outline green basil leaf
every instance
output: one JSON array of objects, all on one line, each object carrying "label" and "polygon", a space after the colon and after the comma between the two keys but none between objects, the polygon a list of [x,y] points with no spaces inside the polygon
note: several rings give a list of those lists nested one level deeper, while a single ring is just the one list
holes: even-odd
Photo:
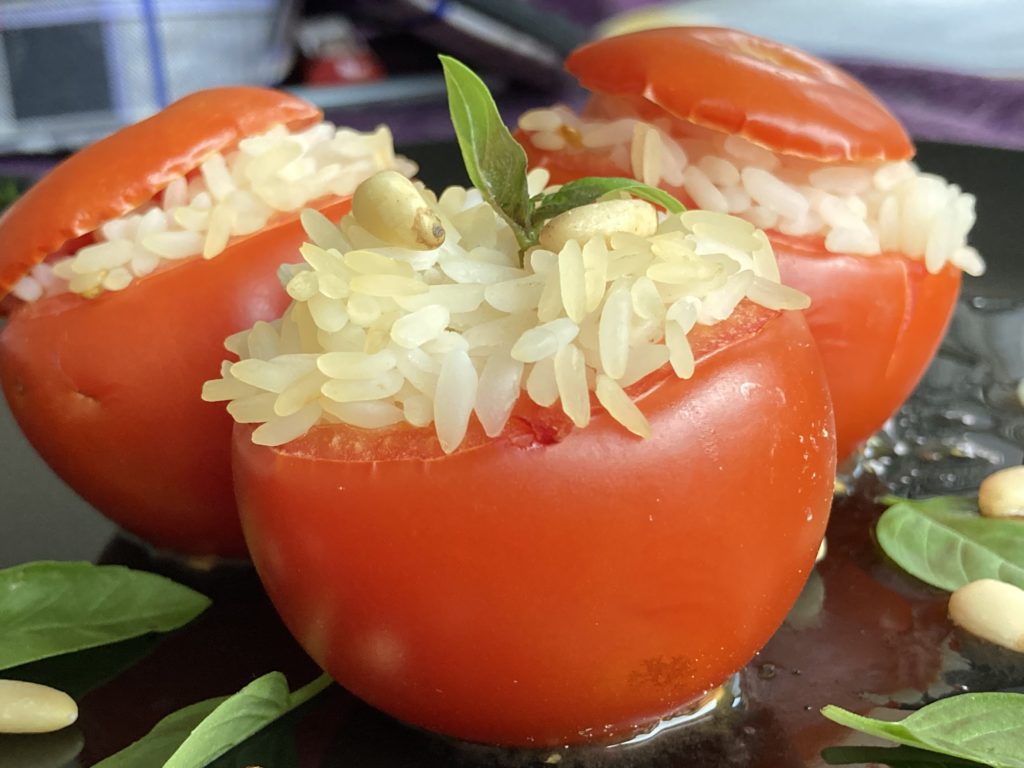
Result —
[{"label": "green basil leaf", "polygon": [[667,192],[632,179],[611,177],[585,177],[568,182],[551,194],[537,196],[534,200],[535,206],[533,217],[536,222],[547,220],[573,208],[594,202],[610,192],[625,191],[631,195],[661,206],[671,213],[679,213],[687,210],[677,199]]},{"label": "green basil leaf", "polygon": [[152,766],[164,766],[196,728],[222,704],[226,701],[226,696],[202,701],[176,711],[160,720],[147,735],[122,750],[96,764],[93,768],[142,768]]},{"label": "green basil leaf", "polygon": [[822,751],[822,757],[827,765],[858,765],[867,763],[887,765],[891,768],[984,768],[983,764],[975,761],[940,755],[933,752],[906,746],[886,747],[840,746],[827,748]]},{"label": "green basil leaf", "polygon": [[151,768],[156,765],[165,768],[203,768],[283,715],[307,702],[331,684],[330,678],[322,675],[289,695],[287,682],[280,672],[272,672],[257,679],[233,695],[206,700],[181,709],[164,718],[145,736],[128,747],[97,764],[94,768]]},{"label": "green basil leaf", "polygon": [[471,181],[480,191],[485,201],[491,204],[508,222],[515,233],[521,247],[525,248],[532,239],[529,231],[530,202],[526,178],[527,158],[524,150],[515,140],[504,124],[489,90],[478,76],[458,60],[447,56],[440,56],[447,87],[450,112],[458,143]]},{"label": "green basil leaf", "polygon": [[898,504],[911,504],[921,509],[932,511],[936,510],[957,512],[963,514],[975,514],[978,510],[976,497],[954,496],[943,496],[920,499],[910,499],[894,495],[885,495],[876,500],[888,508]]},{"label": "green basil leaf", "polygon": [[253,766],[263,766],[267,768],[299,768],[300,763],[297,739],[297,729],[305,715],[303,707],[299,707],[290,711],[242,743],[230,749],[224,754],[209,764],[207,768],[253,768]]},{"label": "green basil leaf", "polygon": [[205,596],[161,576],[120,566],[100,566],[83,562],[36,562],[0,570],[0,670],[62,654],[112,643],[153,632],[167,632],[186,624],[207,608],[210,602]]},{"label": "green basil leaf", "polygon": [[286,679],[281,673],[274,672],[257,679],[226,700],[195,728],[163,768],[201,768],[219,757],[295,707],[300,705],[330,684],[329,678],[322,676],[290,695]]},{"label": "green basil leaf", "polygon": [[982,578],[992,578],[1024,588],[1024,537],[1020,521],[989,519],[968,511],[970,502],[960,497],[941,497],[922,501],[903,501],[892,505],[881,516],[876,529],[878,541],[886,554],[907,572],[931,585],[950,591]]},{"label": "green basil leaf", "polygon": [[22,178],[2,177],[0,180],[0,211],[2,211],[15,202],[27,185],[26,181]]},{"label": "green basil leaf", "polygon": [[994,768],[1024,768],[1021,746],[1024,742],[1024,694],[1006,693],[970,693],[942,699],[918,710],[899,722],[888,722],[858,715],[831,705],[824,708],[821,714],[837,723],[866,734],[908,746],[962,759],[975,761]]}]

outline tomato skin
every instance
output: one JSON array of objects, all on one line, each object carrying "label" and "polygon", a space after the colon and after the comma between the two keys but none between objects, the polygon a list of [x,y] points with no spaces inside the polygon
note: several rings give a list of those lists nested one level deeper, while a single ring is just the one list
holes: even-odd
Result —
[{"label": "tomato skin", "polygon": [[[125,529],[159,547],[192,554],[244,557],[246,552],[234,502],[230,470],[231,419],[221,404],[201,402],[202,383],[218,374],[225,336],[280,315],[290,301],[275,276],[279,263],[296,261],[305,234],[296,216],[235,242],[213,260],[194,259],[142,278],[122,292],[105,292],[93,300],[67,293],[17,307],[0,333],[0,381],[16,421],[40,455],[83,498]],[[322,212],[336,220],[349,209],[349,200],[321,201]]]},{"label": "tomato skin", "polygon": [[899,160],[913,156],[913,145],[899,122],[865,87],[838,67],[789,46],[736,30],[706,27],[674,27],[648,30],[599,40],[578,48],[566,59],[566,67],[586,89],[600,94],[641,98],[681,120],[740,136],[777,152],[828,161]]},{"label": "tomato skin", "polygon": [[912,392],[930,363],[947,329],[960,291],[961,271],[948,263],[938,274],[929,274],[921,260],[894,253],[866,256],[828,253],[820,241],[768,232],[776,254],[783,283],[798,288],[812,297],[811,307],[804,314],[820,351],[830,387],[836,416],[837,448],[840,459],[848,457],[892,416]]},{"label": "tomato skin", "polygon": [[295,130],[316,122],[323,115],[315,106],[286,93],[264,88],[240,86],[204,90],[184,97],[148,119],[126,127],[70,156],[35,184],[0,216],[0,240],[5,244],[0,254],[0,299],[4,296],[23,274],[55,252],[69,240],[92,232],[105,222],[118,217],[148,201],[173,179],[196,169],[206,157],[236,144],[242,138],[269,130],[274,124],[284,124]]},{"label": "tomato skin", "polygon": [[586,429],[574,429],[554,411],[520,412],[502,437],[490,441],[476,432],[451,456],[442,456],[430,431],[406,427],[370,432],[324,425],[278,449],[254,446],[249,425],[235,426],[233,463],[239,507],[253,561],[286,624],[311,656],[347,689],[401,720],[471,741],[535,747],[620,738],[699,697],[749,660],[780,624],[811,569],[830,507],[835,457],[830,405],[816,350],[798,313],[775,315],[752,334],[739,335],[703,359],[689,382],[662,372],[637,401],[651,423],[654,437],[640,442],[600,410]]}]

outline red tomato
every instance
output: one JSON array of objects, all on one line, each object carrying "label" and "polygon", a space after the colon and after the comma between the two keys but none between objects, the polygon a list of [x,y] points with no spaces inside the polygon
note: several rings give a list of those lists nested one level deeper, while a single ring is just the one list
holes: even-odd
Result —
[{"label": "red tomato", "polygon": [[848,457],[890,417],[909,396],[934,355],[948,325],[960,289],[961,271],[949,264],[938,274],[928,274],[922,261],[891,252],[872,257],[827,253],[822,242],[770,232],[783,282],[812,296],[812,304],[805,314],[821,354],[835,406],[838,456]]},{"label": "red tomato", "polygon": [[[120,526],[157,546],[187,553],[243,557],[246,553],[233,498],[230,468],[230,417],[219,404],[203,403],[199,397],[204,381],[215,375],[224,356],[223,338],[258,321],[279,317],[289,300],[275,277],[280,263],[293,260],[306,235],[295,218],[235,243],[211,261],[196,259],[146,277],[122,292],[107,292],[92,300],[68,293],[18,307],[0,333],[0,379],[12,411],[26,436],[44,459],[79,494]],[[348,200],[324,208],[324,213],[337,219],[348,209]]]},{"label": "red tomato", "polygon": [[786,45],[731,29],[698,27],[656,29],[600,40],[577,49],[567,58],[566,67],[586,88],[596,93],[642,99],[678,118],[697,125],[737,135],[778,152],[826,161],[905,160],[913,155],[913,146],[901,125],[863,85],[837,67]]},{"label": "red tomato", "polygon": [[[787,46],[733,30],[695,27],[660,29],[601,40],[580,48],[568,57],[566,67],[596,94],[587,109],[597,114],[621,116],[624,110],[651,120],[664,118],[740,135],[779,154],[828,161],[898,160],[912,156],[913,148],[900,124],[865,88],[836,67]],[[848,457],[895,412],[919,381],[943,336],[959,293],[960,272],[949,266],[934,276],[926,271],[921,260],[892,252],[873,257],[826,252],[821,237],[797,238],[769,230],[784,283],[801,289],[813,298],[807,319],[823,357],[835,408],[839,458]],[[554,184],[587,175],[623,175],[604,151],[587,149],[569,136],[566,150],[546,152],[523,140],[531,166],[548,167]],[[694,204],[683,188],[662,184],[688,206]]]},{"label": "red tomato", "polygon": [[801,316],[744,305],[727,322],[692,334],[699,361],[694,378],[685,382],[663,369],[631,390],[654,432],[646,442],[633,437],[596,406],[591,425],[578,430],[559,412],[521,401],[503,436],[488,440],[475,423],[461,448],[445,457],[431,430],[405,426],[371,432],[343,426],[321,426],[277,449],[252,445],[250,425],[236,425],[233,457],[239,506],[253,561],[284,621],[314,659],[351,692],[402,720],[471,741],[545,747],[621,737],[687,705],[745,664],[779,626],[810,571],[830,507],[834,466],[832,416],[817,353]]},{"label": "red tomato", "polygon": [[[12,411],[29,440],[53,469],[89,502],[120,525],[157,546],[187,553],[243,557],[246,553],[231,489],[229,438],[231,421],[221,407],[200,401],[202,384],[219,370],[225,336],[279,315],[289,301],[275,275],[279,263],[297,260],[297,250],[305,238],[296,216],[278,218],[258,233],[234,240],[215,260],[195,259],[136,280],[125,291],[104,293],[93,300],[67,293],[16,307],[0,334],[0,379]],[[169,180],[196,167],[204,156],[284,121],[298,128],[320,117],[316,108],[285,94],[249,87],[207,91],[180,101],[157,116],[122,131],[74,155],[38,183],[0,219],[0,237],[6,245],[0,260],[0,296],[27,270],[66,243],[148,200]],[[316,204],[335,219],[347,210],[348,202],[325,198]]]}]

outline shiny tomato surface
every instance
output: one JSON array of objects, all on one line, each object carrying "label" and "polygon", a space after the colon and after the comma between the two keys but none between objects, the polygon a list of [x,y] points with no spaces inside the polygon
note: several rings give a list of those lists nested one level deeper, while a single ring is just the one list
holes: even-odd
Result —
[{"label": "shiny tomato surface", "polygon": [[703,27],[670,27],[611,37],[582,46],[567,57],[566,67],[584,87],[595,93],[641,99],[688,123],[741,136],[773,151],[827,161],[905,160],[913,155],[913,146],[899,122],[865,87],[838,67],[784,44],[731,29]]},{"label": "shiny tomato surface", "polygon": [[[195,259],[142,278],[122,292],[107,292],[92,300],[68,293],[18,306],[0,332],[0,381],[16,421],[41,456],[76,492],[120,526],[159,547],[194,554],[244,557],[246,553],[233,497],[230,468],[231,419],[220,404],[201,402],[202,382],[216,376],[224,355],[223,338],[258,321],[278,318],[290,301],[275,276],[279,264],[296,261],[305,233],[295,216],[282,223],[236,242],[212,260]],[[325,207],[324,213],[337,220],[348,208],[348,200]]]},{"label": "shiny tomato surface", "polygon": [[698,369],[687,382],[662,369],[630,390],[652,425],[651,439],[636,439],[597,407],[591,425],[577,430],[560,412],[521,402],[501,437],[488,440],[474,422],[465,443],[452,455],[443,455],[431,430],[403,426],[373,432],[344,426],[317,426],[303,437],[277,448],[252,445],[252,425],[236,425],[233,458],[239,508],[253,560],[286,625],[315,660],[348,689],[399,719],[463,739],[508,745],[545,746],[622,738],[698,698],[748,661],[781,623],[811,569],[829,512],[835,462],[832,414],[817,351],[799,313],[777,314],[745,304],[728,322],[693,334]]},{"label": "shiny tomato surface", "polygon": [[812,306],[804,312],[822,357],[835,406],[838,457],[848,457],[892,415],[912,392],[933,357],[949,323],[960,290],[961,270],[947,264],[937,275],[928,273],[922,261],[894,253],[866,256],[827,253],[821,239],[797,238],[770,231],[783,283],[798,288],[812,297]]}]

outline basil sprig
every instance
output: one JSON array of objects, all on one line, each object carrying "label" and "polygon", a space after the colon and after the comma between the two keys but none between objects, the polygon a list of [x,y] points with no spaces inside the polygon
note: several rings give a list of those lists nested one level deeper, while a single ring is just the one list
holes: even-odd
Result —
[{"label": "basil sprig", "polygon": [[970,760],[992,768],[1024,768],[1024,753],[1020,747],[1024,742],[1024,694],[1006,693],[969,693],[943,699],[928,705],[897,722],[888,722],[858,715],[835,706],[826,706],[821,713],[835,722],[863,733],[910,747],[964,760]]},{"label": "basil sprig", "polygon": [[231,696],[205,700],[176,711],[158,722],[148,734],[128,747],[100,762],[93,768],[151,768],[156,765],[165,768],[203,768],[284,715],[310,700],[330,685],[331,680],[324,674],[291,694],[284,676],[278,672],[272,672],[257,679]]},{"label": "basil sprig", "polygon": [[682,213],[686,208],[668,192],[631,179],[611,177],[584,177],[572,181],[562,186],[558,190],[546,195],[542,193],[532,198],[534,221],[543,221],[554,217],[573,208],[590,203],[610,193],[622,191],[660,206],[672,213]]},{"label": "basil sprig", "polygon": [[941,497],[919,501],[890,498],[883,500],[892,505],[880,517],[876,530],[879,545],[895,563],[912,575],[933,586],[950,591],[980,579],[991,578],[1024,588],[1024,531],[1019,521],[991,519],[979,516],[972,501],[961,497]]},{"label": "basil sprig", "polygon": [[101,566],[83,562],[32,562],[0,571],[0,671],[42,659],[117,642],[154,632],[169,632],[191,621],[209,606],[210,600],[199,593],[156,574],[110,565]]},{"label": "basil sprig", "polygon": [[568,182],[552,193],[530,197],[526,178],[527,160],[525,152],[504,124],[493,98],[484,82],[468,67],[452,57],[440,56],[448,91],[449,108],[458,143],[471,181],[480,191],[484,199],[508,222],[522,251],[537,243],[538,231],[545,221],[570,209],[591,203],[610,193],[621,191],[659,205],[672,213],[685,210],[681,203],[665,191],[628,178],[587,177]]},{"label": "basil sprig", "polygon": [[439,56],[446,82],[451,117],[468,175],[483,196],[507,221],[515,233],[520,246],[526,248],[530,239],[530,203],[526,179],[527,158],[524,150],[515,140],[504,124],[488,88],[473,71],[456,59],[446,56]]}]

